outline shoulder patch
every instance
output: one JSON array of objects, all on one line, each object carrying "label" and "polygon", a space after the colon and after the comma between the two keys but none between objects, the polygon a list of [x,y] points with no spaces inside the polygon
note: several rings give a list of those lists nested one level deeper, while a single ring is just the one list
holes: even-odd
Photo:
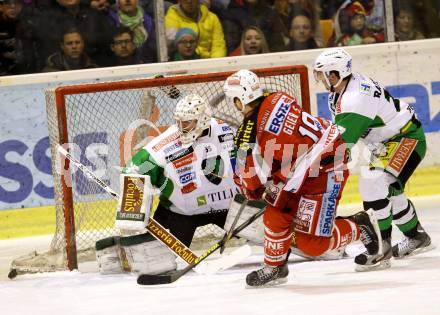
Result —
[{"label": "shoulder patch", "polygon": [[360,82],[360,93],[366,94],[369,95],[371,94],[371,85],[369,83],[365,82]]}]

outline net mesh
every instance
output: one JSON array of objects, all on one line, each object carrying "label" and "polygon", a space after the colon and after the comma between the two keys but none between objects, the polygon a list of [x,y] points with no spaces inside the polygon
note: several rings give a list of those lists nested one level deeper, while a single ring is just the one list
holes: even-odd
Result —
[{"label": "net mesh", "polygon": [[[223,74],[209,81],[194,83],[191,77],[186,80],[182,76],[178,82],[170,78],[161,86],[151,87],[147,85],[157,79],[144,80],[146,86],[118,89],[113,82],[106,83],[105,91],[94,91],[89,87],[83,94],[79,87],[70,95],[67,91],[60,99],[55,89],[46,90],[47,115],[52,157],[57,157],[57,145],[62,144],[68,140],[70,151],[74,157],[91,170],[115,191],[119,193],[119,176],[121,168],[134,153],[174,122],[173,113],[176,104],[181,98],[190,93],[197,93],[207,100],[211,106],[215,117],[223,120],[237,127],[241,118],[235,107],[227,103],[222,90],[224,80],[228,74]],[[53,158],[52,163],[54,180],[56,215],[56,231],[50,246],[49,252],[42,255],[35,252],[15,260],[11,267],[26,272],[61,270],[68,268],[68,256],[66,248],[66,239],[70,235],[76,247],[78,262],[94,258],[93,250],[96,240],[120,233],[114,226],[115,211],[117,202],[95,183],[74,167],[67,174],[72,176],[61,176],[63,166],[58,158]],[[301,77],[299,73],[292,73],[272,75],[260,74],[261,85],[268,92],[282,91],[295,96],[300,104],[306,101],[301,93]],[[222,236],[224,231],[213,225],[198,228],[191,247],[203,248]],[[70,198],[63,187],[63,177],[72,188],[73,216],[68,215],[69,205],[66,201]]]}]

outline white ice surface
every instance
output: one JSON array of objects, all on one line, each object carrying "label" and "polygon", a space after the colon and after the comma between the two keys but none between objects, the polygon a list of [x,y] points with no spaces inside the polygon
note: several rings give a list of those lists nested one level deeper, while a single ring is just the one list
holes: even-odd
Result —
[{"label": "white ice surface", "polygon": [[[248,272],[260,267],[262,259],[261,249],[254,247],[254,254],[238,266],[214,275],[200,275],[192,271],[173,284],[157,286],[140,286],[136,284],[136,276],[127,274],[106,276],[96,273],[96,266],[88,264],[79,267],[81,271],[49,273],[19,276],[11,282],[6,276],[11,259],[36,248],[47,248],[50,238],[40,238],[0,241],[0,315],[38,315],[59,314],[92,315],[171,314],[263,314],[268,315],[307,314],[409,314],[413,315],[440,314],[440,248],[435,248],[431,251],[403,260],[392,260],[392,269],[363,273],[355,273],[352,259],[333,261],[305,262],[302,258],[292,257],[289,267],[289,283],[278,287],[261,289],[246,289],[244,280]],[[438,203],[418,210],[421,221],[436,245],[440,236],[440,208]],[[353,255],[363,246],[356,244],[349,249]],[[401,234],[394,229],[395,240]]]}]

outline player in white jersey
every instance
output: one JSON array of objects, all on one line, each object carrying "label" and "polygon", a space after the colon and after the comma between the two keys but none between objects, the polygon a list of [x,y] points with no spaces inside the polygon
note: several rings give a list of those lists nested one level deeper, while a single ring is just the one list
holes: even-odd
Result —
[{"label": "player in white jersey", "polygon": [[[154,219],[184,244],[189,247],[193,238],[196,228],[208,224],[215,224],[223,229],[230,204],[238,190],[233,179],[233,165],[235,165],[235,155],[232,128],[226,123],[212,117],[210,108],[203,98],[195,94],[191,94],[186,96],[178,102],[174,114],[176,124],[171,125],[165,132],[155,138],[134,155],[123,170],[123,173],[148,175],[152,185],[160,190],[158,206],[154,213]],[[155,262],[150,258],[146,263],[150,262],[155,265],[166,264],[170,267],[165,269],[145,268],[140,273],[163,272],[172,269],[176,266],[170,260],[174,258],[164,245],[158,243],[147,233],[122,239],[120,244],[127,247],[134,246],[145,246],[136,252],[145,253],[153,253],[157,256]],[[98,261],[101,266],[112,259],[102,258],[104,251],[115,244],[112,237],[97,243]],[[104,270],[104,273],[112,273],[114,270]],[[149,247],[155,247],[152,252]],[[137,259],[144,260],[143,256]],[[155,242],[154,246],[148,244]],[[155,250],[160,247],[160,251]]]},{"label": "player in white jersey", "polygon": [[232,177],[232,163],[235,163],[233,137],[233,131],[229,125],[212,117],[208,104],[198,95],[192,94],[183,98],[176,106],[175,113],[176,124],[172,125],[163,133],[154,139],[134,156],[124,169],[125,173],[146,174],[150,176],[152,185],[160,189],[159,204],[153,217],[186,245],[190,246],[196,227],[212,223],[222,227],[224,223],[230,203],[236,193],[237,189]]},{"label": "player in white jersey", "polygon": [[[413,204],[404,194],[405,184],[425,155],[426,151],[426,142],[424,132],[412,106],[391,96],[386,90],[375,81],[361,74],[352,72],[352,58],[343,48],[332,48],[326,50],[318,56],[314,64],[315,79],[323,83],[326,89],[330,91],[328,103],[335,122],[343,133],[342,138],[350,148],[359,141],[363,141],[372,152],[369,169],[361,171],[360,180],[360,190],[365,210],[372,208],[376,211],[383,240],[383,255],[376,255],[370,256],[365,253],[356,257],[356,262],[365,266],[366,269],[390,267],[389,259],[393,256],[400,259],[428,248],[431,242],[429,235],[425,232],[420,223]],[[393,221],[406,237],[391,248],[391,226]]]}]

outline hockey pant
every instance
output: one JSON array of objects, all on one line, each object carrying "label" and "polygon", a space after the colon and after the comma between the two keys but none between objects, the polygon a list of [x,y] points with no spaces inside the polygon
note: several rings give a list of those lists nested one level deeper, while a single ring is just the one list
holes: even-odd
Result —
[{"label": "hockey pant", "polygon": [[411,201],[405,196],[404,192],[405,184],[420,163],[426,151],[426,142],[423,140],[418,140],[406,138],[402,138],[398,140],[385,143],[385,151],[380,155],[373,156],[373,159],[369,169],[362,169],[359,181],[359,187],[365,211],[371,208],[375,211],[378,220],[380,229],[383,238],[390,238],[392,229],[391,225],[393,221],[400,230],[407,236],[412,236],[415,232],[418,222],[418,218],[414,207]]},{"label": "hockey pant", "polygon": [[[327,251],[339,248],[359,239],[360,235],[359,227],[352,221],[342,218],[335,218],[337,206],[349,173],[344,173],[343,179],[337,178],[334,172],[329,172],[312,179],[308,178],[302,190],[296,194],[289,194],[289,200],[284,210],[268,205],[264,214],[265,236],[264,248],[266,265],[279,266],[285,261],[289,248],[292,243],[306,255],[315,257],[321,255]],[[313,194],[307,194],[307,190],[313,192]]]},{"label": "hockey pant", "polygon": [[218,210],[214,212],[195,215],[184,215],[176,213],[164,207],[160,203],[154,213],[154,219],[166,229],[169,229],[172,234],[184,244],[189,247],[196,231],[197,227],[209,224],[214,224],[222,228],[224,227],[228,209],[224,209],[224,211]]}]

